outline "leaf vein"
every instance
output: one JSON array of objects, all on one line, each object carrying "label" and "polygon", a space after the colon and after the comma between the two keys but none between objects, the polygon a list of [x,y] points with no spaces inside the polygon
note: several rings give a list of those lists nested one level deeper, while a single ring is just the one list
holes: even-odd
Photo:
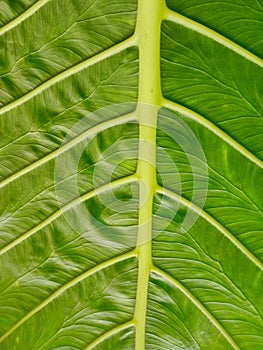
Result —
[{"label": "leaf vein", "polygon": [[47,226],[66,212],[71,209],[75,206],[97,195],[106,191],[111,187],[115,188],[121,185],[136,181],[137,179],[135,175],[131,175],[126,177],[122,178],[110,183],[108,183],[85,194],[79,197],[68,203],[64,206],[55,212],[46,219],[39,224],[20,236],[16,239],[4,247],[0,251],[0,256],[10,250],[30,237],[40,230]]},{"label": "leaf vein", "polygon": [[178,288],[199,310],[203,313],[218,330],[235,350],[239,350],[238,346],[232,338],[220,323],[214,317],[198,299],[197,300],[193,294],[184,286],[178,281],[174,278],[169,275],[162,270],[155,266],[153,266],[152,271],[159,275],[163,277]]},{"label": "leaf vein", "polygon": [[90,58],[78,64],[67,69],[61,73],[58,74],[48,80],[21,97],[10,103],[1,108],[0,109],[0,115],[1,115],[17,107],[43,92],[48,88],[61,81],[79,72],[116,54],[136,44],[134,37],[135,36],[131,36],[131,37],[120,43],[110,48],[105,50]]},{"label": "leaf vein", "polygon": [[29,8],[20,15],[18,16],[13,20],[8,23],[0,29],[0,36],[12,29],[34,14],[35,13],[42,7],[51,0],[40,0],[35,3]]},{"label": "leaf vein", "polygon": [[128,259],[137,256],[133,250],[129,252],[113,258],[98,265],[83,273],[67,283],[62,286],[43,301],[28,313],[19,321],[14,325],[4,334],[0,338],[0,343],[2,342],[29,319],[35,315],[38,312],[45,307],[54,300],[67,290],[74,286],[85,279],[100,271],[117,263]]},{"label": "leaf vein", "polygon": [[177,112],[181,113],[191,119],[196,121],[201,124],[216,135],[226,142],[233,148],[243,155],[248,159],[255,164],[260,168],[263,169],[263,162],[252,153],[239,143],[214,124],[199,114],[175,102],[171,101],[167,99],[164,99],[163,106]]},{"label": "leaf vein", "polygon": [[263,60],[241,46],[237,44],[231,40],[203,25],[171,10],[167,8],[167,14],[166,19],[176,23],[180,24],[205,36],[213,40],[235,52],[243,57],[248,60],[256,64],[261,67],[263,67]]},{"label": "leaf vein", "polygon": [[134,327],[134,324],[132,320],[130,321],[125,323],[114,328],[109,331],[104,333],[103,335],[99,337],[94,341],[87,346],[84,350],[91,350],[95,348],[96,346],[101,344],[106,340],[112,336],[120,332],[129,328]]},{"label": "leaf vein", "polygon": [[87,130],[81,134],[71,140],[52,152],[21,170],[15,173],[9,177],[0,182],[0,189],[7,185],[13,181],[35,169],[38,167],[55,158],[59,155],[65,152],[75,145],[91,136],[96,134],[111,127],[115,126],[120,125],[126,122],[134,122],[136,119],[134,112],[126,115],[106,121],[105,121]]},{"label": "leaf vein", "polygon": [[238,250],[242,252],[246,257],[262,271],[263,271],[263,265],[245,246],[234,236],[214,218],[207,213],[207,212],[188,200],[172,191],[162,187],[158,186],[157,192],[161,194],[165,195],[171,198],[180,203],[182,203],[190,209],[198,214],[205,220],[214,227],[226,237],[232,244],[236,246]]}]

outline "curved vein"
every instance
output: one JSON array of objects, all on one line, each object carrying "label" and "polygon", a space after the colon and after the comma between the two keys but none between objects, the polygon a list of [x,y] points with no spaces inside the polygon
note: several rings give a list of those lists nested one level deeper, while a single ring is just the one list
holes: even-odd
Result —
[{"label": "curved vein", "polygon": [[101,336],[99,337],[85,348],[84,350],[91,350],[95,348],[95,347],[99,345],[112,336],[120,332],[129,328],[134,327],[134,322],[132,321],[130,321],[116,327],[105,333]]},{"label": "curved vein", "polygon": [[157,192],[173,199],[177,202],[182,204],[199,215],[207,222],[217,229],[220,232],[240,251],[254,264],[263,272],[263,265],[245,246],[234,236],[224,227],[216,220],[205,211],[193,203],[181,196],[172,191],[162,187],[158,185]]},{"label": "curved vein", "polygon": [[246,59],[258,65],[258,66],[263,67],[263,62],[260,58],[253,54],[249,51],[237,44],[220,34],[205,26],[188,18],[173,11],[167,8],[167,14],[166,19],[168,20],[184,26],[209,38],[228,48],[233,51],[242,56]]},{"label": "curved vein", "polygon": [[77,73],[116,54],[132,46],[136,46],[136,41],[135,36],[131,36],[131,37],[120,43],[82,62],[56,75],[45,82],[39,86],[35,88],[26,94],[12,102],[6,105],[0,109],[0,115],[1,115],[15,108],[28,101],[34,97],[41,93],[48,88],[61,81],[71,76],[72,75]]},{"label": "curved vein", "polygon": [[18,328],[38,312],[45,307],[54,300],[67,290],[74,286],[80,282],[96,273],[101,271],[106,268],[110,266],[120,262],[136,256],[135,252],[132,251],[125,254],[120,255],[102,263],[87,271],[72,280],[68,282],[53,293],[27,314],[19,321],[14,325],[4,334],[0,338],[0,343],[2,342],[9,336]]},{"label": "curved vein", "polygon": [[109,189],[113,188],[113,189],[121,185],[126,184],[137,181],[137,177],[135,174],[117,180],[113,182],[106,184],[87,193],[79,197],[68,203],[55,212],[46,219],[36,226],[27,232],[23,234],[7,245],[0,250],[0,256],[4,254],[33,235],[40,230],[47,226],[62,215],[74,207],[80,204],[97,195],[101,194]]},{"label": "curved vein", "polygon": [[134,122],[136,121],[136,116],[134,111],[132,113],[103,122],[89,129],[71,140],[63,145],[59,148],[40,159],[26,167],[20,170],[9,177],[0,182],[0,189],[7,185],[13,181],[35,169],[40,166],[62,154],[79,143],[94,135],[111,127],[123,124],[123,123]]},{"label": "curved vein", "polygon": [[1,28],[0,29],[0,36],[12,29],[34,14],[35,13],[43,6],[48,2],[51,0],[39,0],[29,8],[20,15],[15,18],[15,19],[11,21]]},{"label": "curved vein", "polygon": [[214,317],[198,299],[196,299],[194,295],[178,281],[174,278],[172,277],[162,270],[155,266],[153,266],[152,271],[159,275],[163,277],[182,292],[210,321],[218,330],[228,342],[232,347],[232,348],[236,350],[241,350],[232,338],[224,328]]},{"label": "curved vein", "polygon": [[233,148],[244,156],[263,170],[263,162],[252,153],[239,143],[230,136],[223,131],[214,124],[199,114],[179,104],[169,100],[164,99],[163,106],[172,110],[180,113],[192,120],[196,121],[203,126],[204,126],[213,133],[227,143]]}]

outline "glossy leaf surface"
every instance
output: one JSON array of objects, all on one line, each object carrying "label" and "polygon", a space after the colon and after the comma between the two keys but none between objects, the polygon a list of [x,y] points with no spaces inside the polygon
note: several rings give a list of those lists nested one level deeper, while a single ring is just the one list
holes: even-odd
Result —
[{"label": "glossy leaf surface", "polygon": [[0,221],[0,349],[41,350],[57,349],[116,350],[224,349],[260,350],[263,344],[263,122],[262,4],[255,0],[233,1],[163,0],[74,0],[4,1],[0,1]]}]

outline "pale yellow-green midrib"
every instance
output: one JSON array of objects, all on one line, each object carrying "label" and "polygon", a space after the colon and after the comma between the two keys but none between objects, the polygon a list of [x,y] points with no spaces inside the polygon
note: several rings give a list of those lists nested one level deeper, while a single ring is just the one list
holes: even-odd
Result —
[{"label": "pale yellow-green midrib", "polygon": [[139,92],[137,114],[139,122],[139,150],[137,174],[140,184],[140,189],[138,229],[138,239],[136,248],[138,259],[138,280],[134,319],[136,329],[135,344],[135,350],[141,350],[145,349],[145,338],[146,318],[148,287],[149,276],[152,266],[152,211],[153,197],[157,189],[156,174],[156,131],[158,110],[161,104],[162,99],[160,77],[160,30],[161,22],[165,15],[165,4],[163,0],[138,0],[138,6],[137,25],[135,35],[139,48]]}]

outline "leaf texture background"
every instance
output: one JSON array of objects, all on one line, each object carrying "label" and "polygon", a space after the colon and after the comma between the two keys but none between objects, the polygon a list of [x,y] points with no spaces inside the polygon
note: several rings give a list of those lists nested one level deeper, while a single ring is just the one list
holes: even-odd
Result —
[{"label": "leaf texture background", "polygon": [[256,0],[211,1],[203,0],[112,0],[64,0],[13,1],[1,0],[0,5],[0,244],[0,350],[76,349],[95,350],[228,349],[260,350],[263,346],[263,120],[263,63],[262,59],[263,3]]}]

